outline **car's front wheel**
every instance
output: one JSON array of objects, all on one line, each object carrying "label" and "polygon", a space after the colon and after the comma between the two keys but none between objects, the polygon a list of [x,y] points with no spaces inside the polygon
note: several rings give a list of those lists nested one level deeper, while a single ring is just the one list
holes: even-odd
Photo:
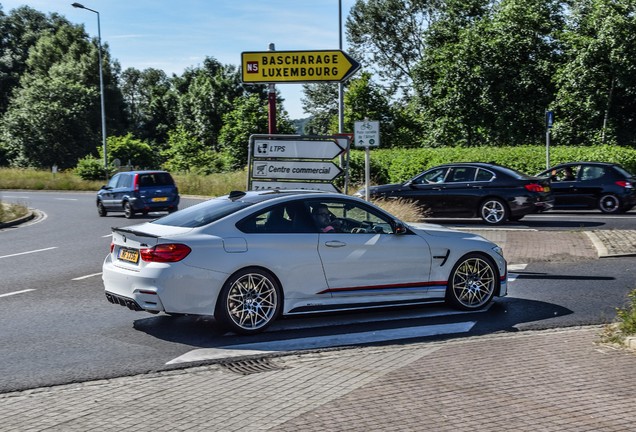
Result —
[{"label": "car's front wheel", "polygon": [[482,220],[486,223],[491,225],[495,225],[503,223],[508,219],[508,209],[506,204],[501,200],[497,198],[490,198],[481,203],[479,210],[479,214]]},{"label": "car's front wheel", "polygon": [[488,304],[494,295],[498,283],[497,276],[498,273],[493,262],[485,256],[480,254],[468,254],[461,258],[454,266],[449,279],[446,295],[446,300],[454,307],[464,310],[476,310],[481,308]]},{"label": "car's front wheel", "polygon": [[282,305],[281,289],[277,280],[272,274],[264,270],[255,268],[247,268],[236,273],[227,280],[220,293],[215,312],[215,318],[224,328],[239,334],[254,334],[264,331],[276,318],[280,312]]},{"label": "car's front wheel", "polygon": [[612,194],[607,194],[600,197],[598,204],[599,209],[604,213],[609,214],[616,213],[620,212],[621,205],[618,197]]},{"label": "car's front wheel", "polygon": [[97,203],[97,211],[99,216],[101,217],[105,217],[107,214],[107,212],[101,201],[100,201],[98,202]]}]

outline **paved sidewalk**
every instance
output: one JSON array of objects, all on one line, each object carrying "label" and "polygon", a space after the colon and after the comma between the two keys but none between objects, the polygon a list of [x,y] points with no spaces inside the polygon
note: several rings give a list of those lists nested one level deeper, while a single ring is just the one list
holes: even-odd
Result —
[{"label": "paved sidewalk", "polygon": [[3,431],[268,431],[453,431],[631,431],[636,427],[636,393],[632,382],[636,365],[636,352],[597,345],[600,326],[550,331],[507,333],[437,342],[360,348],[287,356],[226,365],[214,365],[183,370],[46,388],[0,395],[0,420]]},{"label": "paved sidewalk", "polygon": [[[187,369],[0,394],[0,429],[4,431],[267,431],[490,431],[636,431],[636,389],[633,384],[636,368],[636,351],[597,344],[602,327],[593,326],[536,332],[503,333],[442,341],[335,350],[254,359]],[[636,255],[636,230],[560,232],[473,230],[502,246],[510,264],[538,261],[596,260],[601,256]]]}]

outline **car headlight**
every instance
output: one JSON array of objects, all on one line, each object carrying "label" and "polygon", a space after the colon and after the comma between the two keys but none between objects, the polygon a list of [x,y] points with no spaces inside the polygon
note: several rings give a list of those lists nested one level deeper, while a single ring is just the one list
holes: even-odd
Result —
[{"label": "car headlight", "polygon": [[496,246],[492,248],[492,250],[501,256],[504,257],[503,250],[501,247],[497,246]]}]

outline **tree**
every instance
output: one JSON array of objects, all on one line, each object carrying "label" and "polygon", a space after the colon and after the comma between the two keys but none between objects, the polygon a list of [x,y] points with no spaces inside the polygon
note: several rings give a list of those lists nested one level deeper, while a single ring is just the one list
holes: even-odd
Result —
[{"label": "tree", "polygon": [[[155,155],[151,146],[141,140],[134,138],[131,132],[123,136],[112,136],[107,138],[107,151],[111,162],[118,158],[122,164],[131,164],[142,169],[151,169],[156,168],[157,155]],[[98,149],[100,157],[103,161],[103,150],[101,146]]]},{"label": "tree", "polygon": [[458,145],[508,144],[534,142],[543,135],[543,113],[555,94],[551,79],[558,64],[559,47],[554,37],[562,29],[560,2],[503,0],[490,9],[485,9],[485,2],[453,2],[455,8],[448,11],[447,15],[436,22],[427,33],[428,50],[416,73],[415,87],[422,102],[422,120],[428,132],[428,145]]},{"label": "tree", "polygon": [[91,46],[83,37],[83,29],[67,25],[59,28],[56,32],[42,36],[31,50],[27,61],[28,71],[22,76],[21,85],[2,120],[0,141],[8,151],[8,159],[13,165],[20,166],[49,167],[55,164],[62,168],[74,167],[78,159],[95,151],[96,145],[100,140],[87,115],[93,108],[94,101],[99,101],[99,94],[96,88],[83,85],[86,81],[85,71],[91,63],[90,58]]},{"label": "tree", "polygon": [[[253,134],[268,134],[268,115],[267,106],[257,94],[238,98],[234,101],[235,108],[223,117],[224,125],[221,130],[219,138],[222,148],[233,169],[243,169],[247,163],[249,137]],[[285,110],[277,110],[277,134],[294,134],[294,126]]]},{"label": "tree", "polygon": [[140,71],[134,68],[128,68],[121,75],[120,83],[131,130],[135,136],[152,143],[160,149],[164,148],[168,140],[168,132],[176,127],[177,118],[178,97],[173,88],[171,80],[163,71],[151,68]]},{"label": "tree", "polygon": [[6,16],[2,10],[0,5],[0,116],[7,110],[12,94],[19,84],[20,78],[25,72],[27,68],[26,64],[30,48],[34,46],[42,35],[53,32],[62,25],[71,24],[57,14],[46,15],[27,6],[23,6],[13,10]]},{"label": "tree", "polygon": [[586,0],[574,3],[567,32],[564,36],[565,46],[564,55],[566,60],[555,76],[558,88],[555,105],[556,122],[554,130],[555,139],[565,144],[588,144],[602,142],[611,142],[632,146],[636,145],[636,73],[636,4],[629,0]]},{"label": "tree", "polygon": [[392,91],[399,88],[405,93],[410,93],[414,67],[422,60],[425,47],[422,39],[426,28],[430,26],[443,2],[438,0],[357,0],[350,12],[345,24],[348,40],[351,47],[350,54],[359,61],[367,69],[376,74],[390,86]]}]

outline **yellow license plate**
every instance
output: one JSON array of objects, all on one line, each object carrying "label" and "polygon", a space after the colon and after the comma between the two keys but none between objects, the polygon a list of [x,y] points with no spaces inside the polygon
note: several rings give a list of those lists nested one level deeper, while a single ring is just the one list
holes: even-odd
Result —
[{"label": "yellow license plate", "polygon": [[139,260],[139,254],[138,250],[129,249],[125,248],[121,248],[119,251],[118,255],[118,259],[124,261],[132,262],[133,263],[137,263]]},{"label": "yellow license plate", "polygon": [[156,198],[152,198],[152,202],[164,202],[168,200],[168,198],[166,197],[154,197]]}]

